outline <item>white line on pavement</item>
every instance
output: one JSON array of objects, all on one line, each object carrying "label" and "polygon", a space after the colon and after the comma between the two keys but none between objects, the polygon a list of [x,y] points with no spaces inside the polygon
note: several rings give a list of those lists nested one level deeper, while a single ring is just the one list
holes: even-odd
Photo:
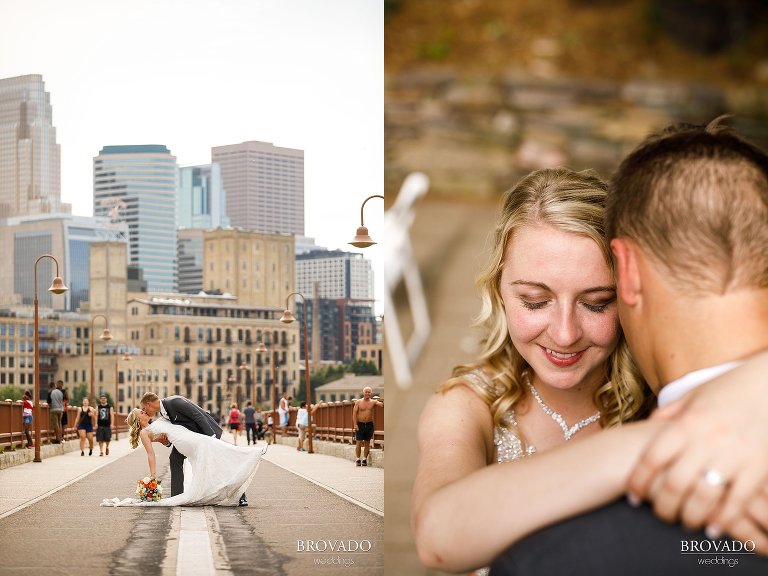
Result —
[{"label": "white line on pavement", "polygon": [[206,517],[202,508],[182,507],[181,512],[181,519],[178,544],[178,552],[176,566],[176,576],[216,576]]}]

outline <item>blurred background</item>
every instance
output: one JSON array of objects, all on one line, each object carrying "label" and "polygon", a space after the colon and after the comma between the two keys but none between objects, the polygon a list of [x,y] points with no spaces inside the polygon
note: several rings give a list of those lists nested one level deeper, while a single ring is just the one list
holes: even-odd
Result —
[{"label": "blurred background", "polygon": [[[400,189],[407,175],[422,171],[430,181],[426,191],[402,202],[399,226],[387,259],[387,289],[395,306],[387,311],[388,358],[402,357],[389,340],[390,325],[399,329],[405,341],[425,329],[419,303],[426,307],[428,339],[412,349],[407,372],[387,366],[386,574],[432,574],[419,566],[409,526],[409,502],[416,464],[416,427],[421,409],[436,385],[448,377],[453,366],[473,359],[478,335],[469,327],[479,307],[473,280],[485,259],[486,241],[502,193],[527,172],[544,167],[592,168],[608,179],[622,157],[647,135],[677,121],[704,123],[723,113],[735,115],[728,123],[761,147],[768,150],[768,3],[761,0],[438,0],[385,0],[385,192],[389,209],[404,199]],[[406,286],[407,267],[399,264],[400,255],[404,263],[413,257],[420,282]],[[434,443],[441,441],[438,431],[434,431]]]}]

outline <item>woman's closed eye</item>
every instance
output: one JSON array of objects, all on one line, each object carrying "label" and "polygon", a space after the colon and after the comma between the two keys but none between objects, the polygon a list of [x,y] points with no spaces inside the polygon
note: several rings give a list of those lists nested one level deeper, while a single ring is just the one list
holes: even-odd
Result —
[{"label": "woman's closed eye", "polygon": [[[587,302],[583,301],[579,303],[588,310],[595,313],[601,313],[605,311],[612,302],[616,300],[615,296],[605,301],[599,302]],[[551,300],[549,299],[538,300],[534,299],[527,299],[520,297],[519,299],[523,307],[529,310],[539,310],[544,308]]]},{"label": "woman's closed eye", "polygon": [[615,295],[609,299],[598,303],[592,302],[582,302],[583,306],[590,311],[597,313],[601,313],[605,311],[611,303],[612,304],[616,299]]},{"label": "woman's closed eye", "polygon": [[541,309],[548,304],[549,300],[532,301],[520,297],[521,304],[527,309],[532,310],[537,310]]}]

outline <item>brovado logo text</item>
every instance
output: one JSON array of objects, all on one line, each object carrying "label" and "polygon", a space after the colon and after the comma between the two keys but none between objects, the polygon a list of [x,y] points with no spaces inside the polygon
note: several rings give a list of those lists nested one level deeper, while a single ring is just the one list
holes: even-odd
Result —
[{"label": "brovado logo text", "polygon": [[681,552],[686,553],[696,552],[701,553],[711,553],[742,552],[753,553],[755,550],[755,543],[751,540],[747,540],[743,542],[736,540],[725,540],[719,541],[703,540],[699,541],[695,540],[681,540]]},{"label": "brovado logo text", "polygon": [[372,548],[371,542],[367,540],[349,540],[345,541],[337,540],[297,540],[297,552],[301,553],[308,552],[366,552],[370,552]]}]

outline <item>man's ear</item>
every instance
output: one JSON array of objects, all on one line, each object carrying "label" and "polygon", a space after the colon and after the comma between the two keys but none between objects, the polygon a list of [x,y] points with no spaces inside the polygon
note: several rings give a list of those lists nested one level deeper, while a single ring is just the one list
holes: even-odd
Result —
[{"label": "man's ear", "polygon": [[638,303],[642,290],[642,283],[641,276],[639,272],[638,249],[637,245],[630,240],[622,238],[616,238],[610,241],[610,247],[615,259],[617,278],[617,295],[623,302],[629,306],[633,306]]}]

